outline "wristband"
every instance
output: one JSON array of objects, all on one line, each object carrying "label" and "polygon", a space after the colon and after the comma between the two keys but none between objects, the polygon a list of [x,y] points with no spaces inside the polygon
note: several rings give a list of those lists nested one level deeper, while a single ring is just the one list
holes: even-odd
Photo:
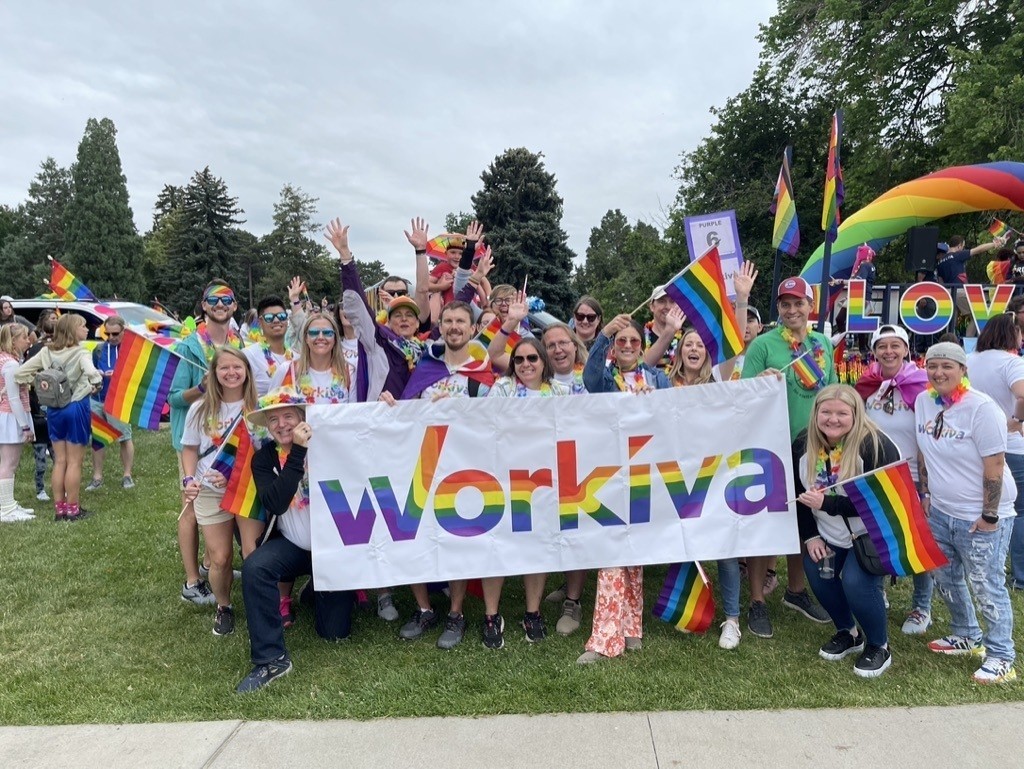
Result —
[{"label": "wristband", "polygon": [[301,304],[301,300],[293,300],[292,303],[293,306],[297,306]]},{"label": "wristband", "polygon": [[999,524],[999,518],[998,514],[991,514],[983,512],[981,515],[981,519],[985,522],[991,524]]},{"label": "wristband", "polygon": [[426,249],[415,249],[415,255],[424,255],[427,253]]},{"label": "wristband", "polygon": [[186,488],[190,483],[194,481],[194,476],[189,475],[182,478],[182,489]]},{"label": "wristband", "polygon": [[196,385],[196,389],[202,394],[206,394],[206,389],[202,382],[201,382]]},{"label": "wristband", "polygon": [[31,427],[26,425],[27,426],[24,426],[20,429],[24,432],[31,432]]}]

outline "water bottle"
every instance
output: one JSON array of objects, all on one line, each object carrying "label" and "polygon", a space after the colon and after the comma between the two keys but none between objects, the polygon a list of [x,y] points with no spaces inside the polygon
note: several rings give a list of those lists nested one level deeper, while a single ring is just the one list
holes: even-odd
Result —
[{"label": "water bottle", "polygon": [[822,580],[830,580],[834,578],[835,574],[835,552],[827,548],[826,554],[819,562],[819,575]]}]

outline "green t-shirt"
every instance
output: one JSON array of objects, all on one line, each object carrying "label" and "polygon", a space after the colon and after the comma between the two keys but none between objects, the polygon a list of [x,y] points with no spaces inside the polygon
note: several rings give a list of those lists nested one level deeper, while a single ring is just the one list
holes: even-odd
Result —
[{"label": "green t-shirt", "polygon": [[[754,378],[770,367],[781,370],[793,360],[793,351],[782,337],[781,327],[755,338],[746,349],[741,378]],[[802,430],[808,427],[814,400],[820,388],[807,389],[799,383],[792,366],[783,371],[786,380],[791,440]],[[822,386],[837,383],[837,379],[834,368],[832,345],[826,336],[817,332],[809,332],[801,350],[811,349],[812,339],[820,340],[825,352],[825,381]]]}]

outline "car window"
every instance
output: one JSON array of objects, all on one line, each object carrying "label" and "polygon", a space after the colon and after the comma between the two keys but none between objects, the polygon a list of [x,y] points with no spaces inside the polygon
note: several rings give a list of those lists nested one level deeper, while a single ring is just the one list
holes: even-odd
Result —
[{"label": "car window", "polygon": [[131,305],[114,308],[118,314],[125,318],[126,322],[131,325],[145,325],[147,320],[162,323],[173,324],[177,325],[177,321],[166,315],[143,305]]}]

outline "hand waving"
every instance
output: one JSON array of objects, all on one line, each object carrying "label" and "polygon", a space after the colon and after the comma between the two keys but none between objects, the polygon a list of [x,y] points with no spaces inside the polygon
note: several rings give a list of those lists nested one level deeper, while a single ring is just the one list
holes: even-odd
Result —
[{"label": "hand waving", "polygon": [[428,234],[429,226],[422,217],[417,217],[411,220],[411,232],[404,231],[406,238],[416,251],[425,251],[429,240]]},{"label": "hand waving", "polygon": [[733,283],[738,300],[748,300],[755,280],[757,279],[758,272],[753,262],[749,260],[745,260],[740,270],[736,271],[733,276]]},{"label": "hand waving", "polygon": [[349,226],[342,224],[339,218],[336,218],[329,222],[326,228],[325,236],[339,253],[342,257],[351,257],[348,238]]}]

